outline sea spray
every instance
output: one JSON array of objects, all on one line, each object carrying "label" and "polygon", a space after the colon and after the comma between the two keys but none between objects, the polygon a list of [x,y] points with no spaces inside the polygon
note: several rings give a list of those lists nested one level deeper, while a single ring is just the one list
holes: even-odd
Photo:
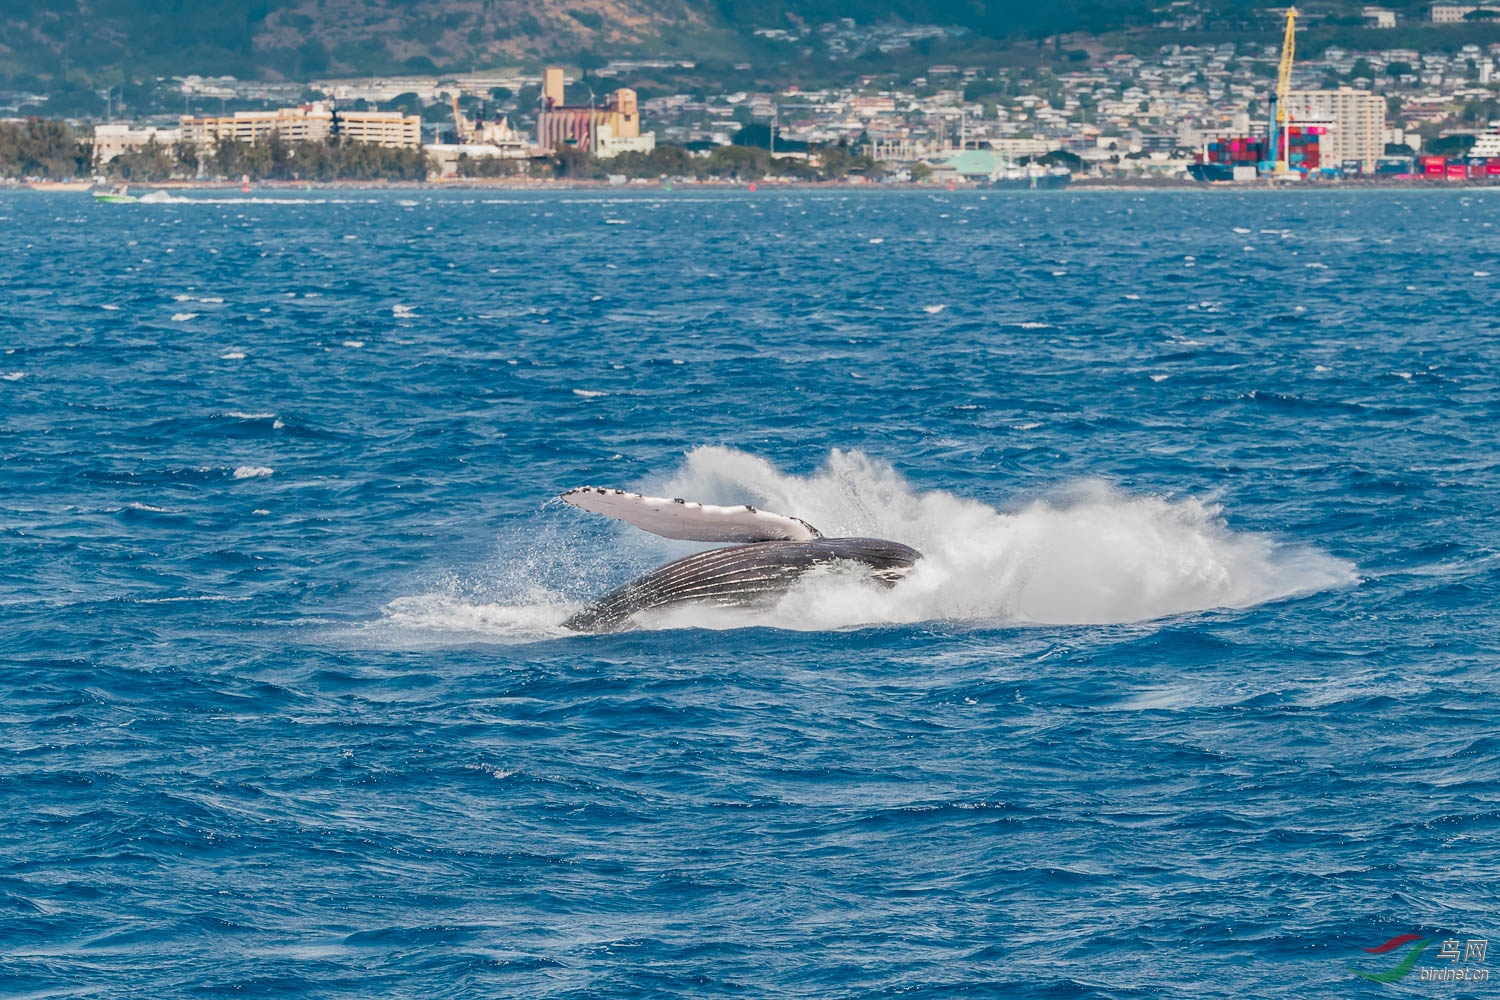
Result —
[{"label": "sea spray", "polygon": [[[1282,544],[1271,535],[1231,530],[1218,504],[1128,493],[1097,479],[1074,482],[1005,510],[939,490],[919,492],[889,464],[857,451],[832,450],[817,473],[802,478],[782,472],[760,457],[726,447],[704,446],[690,451],[680,469],[663,481],[623,485],[715,503],[745,503],[802,517],[830,536],[871,536],[912,544],[925,555],[912,573],[893,588],[881,587],[863,573],[832,567],[810,573],[774,608],[753,612],[691,606],[639,621],[645,628],[766,626],[810,631],[939,620],[980,625],[1136,623],[1217,608],[1242,608],[1350,584],[1356,579],[1353,565],[1307,547]],[[552,518],[492,563],[490,576],[389,604],[379,625],[516,639],[558,635],[560,622],[587,600],[630,574],[702,547],[671,543],[621,525],[579,517],[571,528]]]}]

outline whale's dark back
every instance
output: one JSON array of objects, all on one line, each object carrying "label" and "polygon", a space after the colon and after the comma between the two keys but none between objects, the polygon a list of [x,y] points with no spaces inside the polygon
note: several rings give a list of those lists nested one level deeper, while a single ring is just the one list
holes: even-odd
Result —
[{"label": "whale's dark back", "polygon": [[766,541],[706,551],[663,565],[610,592],[563,623],[565,628],[587,632],[613,632],[630,628],[632,616],[643,611],[660,610],[691,603],[702,603],[722,607],[756,607],[769,605],[785,593],[803,573],[819,565],[845,560],[867,565],[876,579],[892,584],[922,557],[917,550],[899,543],[874,538],[823,538],[811,541]]}]

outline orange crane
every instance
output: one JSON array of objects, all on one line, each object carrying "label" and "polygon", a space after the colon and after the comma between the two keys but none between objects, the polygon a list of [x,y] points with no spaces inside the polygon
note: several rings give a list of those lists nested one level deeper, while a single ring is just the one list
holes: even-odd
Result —
[{"label": "orange crane", "polygon": [[457,141],[461,143],[472,140],[474,132],[474,127],[461,112],[459,105],[459,98],[456,90],[450,93],[451,105],[455,123]]}]

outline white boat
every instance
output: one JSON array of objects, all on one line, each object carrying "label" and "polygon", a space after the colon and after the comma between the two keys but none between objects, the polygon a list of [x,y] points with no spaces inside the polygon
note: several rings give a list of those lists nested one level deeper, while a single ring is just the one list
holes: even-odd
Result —
[{"label": "white boat", "polygon": [[1469,150],[1467,155],[1474,158],[1495,159],[1500,158],[1500,125],[1493,125],[1490,129],[1477,135],[1475,143]]}]

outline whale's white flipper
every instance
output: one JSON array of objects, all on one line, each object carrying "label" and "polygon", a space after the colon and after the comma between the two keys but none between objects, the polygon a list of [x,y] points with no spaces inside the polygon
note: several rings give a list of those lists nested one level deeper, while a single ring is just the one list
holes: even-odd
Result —
[{"label": "whale's white flipper", "polygon": [[649,497],[620,490],[586,486],[566,491],[558,498],[577,507],[624,521],[634,526],[661,536],[676,539],[713,542],[808,541],[823,538],[820,532],[799,518],[759,510],[749,505],[721,506],[676,499]]}]

